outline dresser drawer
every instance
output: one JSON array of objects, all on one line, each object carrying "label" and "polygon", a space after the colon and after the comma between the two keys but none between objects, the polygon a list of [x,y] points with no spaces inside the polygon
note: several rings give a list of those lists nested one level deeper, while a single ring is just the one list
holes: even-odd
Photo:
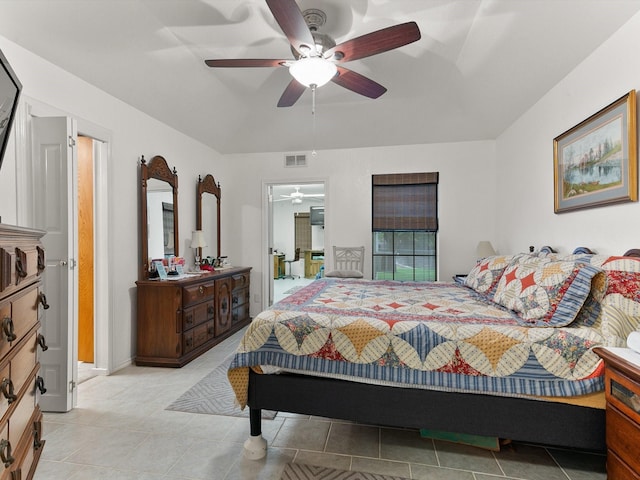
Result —
[{"label": "dresser drawer", "polygon": [[616,408],[608,404],[606,410],[606,441],[608,448],[614,450],[618,457],[634,471],[640,471],[640,458],[638,455],[638,445],[640,445],[640,430],[638,425],[630,420],[628,417]]},{"label": "dresser drawer", "polygon": [[188,353],[206,342],[210,339],[214,337],[214,321],[212,320],[204,324],[198,326],[184,333],[183,339],[184,343],[184,353]]},{"label": "dresser drawer", "polygon": [[29,378],[30,387],[25,391],[23,396],[19,398],[18,403],[9,420],[9,439],[12,445],[17,446],[24,433],[27,429],[31,435],[33,431],[31,422],[36,402],[35,375]]},{"label": "dresser drawer", "polygon": [[0,357],[6,355],[12,346],[19,342],[24,336],[38,322],[38,289],[36,284],[33,287],[17,293],[0,303],[0,346]]},{"label": "dresser drawer", "polygon": [[610,449],[607,453],[607,459],[606,463],[607,477],[608,480],[640,480],[640,476],[635,473],[613,452]]},{"label": "dresser drawer", "polygon": [[0,372],[0,418],[2,418],[14,401],[14,395],[17,396],[26,388],[34,387],[32,385],[26,386],[29,378],[33,371],[37,362],[37,346],[36,339],[37,333],[34,329],[30,337],[20,350],[11,353],[12,357],[6,365]]},{"label": "dresser drawer", "polygon": [[242,305],[249,302],[249,288],[243,288],[238,290],[234,290],[232,294],[232,306],[235,307]]},{"label": "dresser drawer", "polygon": [[233,309],[232,320],[233,324],[247,320],[249,316],[249,305],[245,303]]},{"label": "dresser drawer", "polygon": [[39,274],[44,268],[44,250],[35,245],[23,246],[16,247],[3,245],[0,249],[0,292],[4,292],[8,293],[21,285],[24,285],[34,281]]},{"label": "dresser drawer", "polygon": [[205,300],[212,300],[214,295],[214,281],[206,283],[183,287],[183,307],[185,307],[201,302]]},{"label": "dresser drawer", "polygon": [[184,310],[183,317],[183,331],[188,330],[198,325],[214,318],[214,304],[213,299],[211,300],[197,305]]},{"label": "dresser drawer", "polygon": [[[1,480],[11,480],[32,478],[36,466],[44,445],[45,441],[40,438],[42,419],[42,414],[38,407],[33,412],[29,424],[29,428],[25,428],[22,436],[18,444],[11,443],[13,460],[9,466],[4,469]],[[0,467],[5,467],[1,463]]]},{"label": "dresser drawer", "polygon": [[608,368],[605,375],[606,389],[606,397],[607,403],[612,405],[629,417],[635,423],[640,424],[640,384],[617,371]]},{"label": "dresser drawer", "polygon": [[233,284],[233,288],[234,290],[240,288],[248,287],[250,282],[250,274],[248,273],[244,273],[242,274],[237,274],[232,276]]}]

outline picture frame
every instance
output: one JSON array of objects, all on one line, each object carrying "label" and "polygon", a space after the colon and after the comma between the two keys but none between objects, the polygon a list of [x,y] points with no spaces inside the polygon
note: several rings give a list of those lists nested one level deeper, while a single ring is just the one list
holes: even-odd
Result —
[{"label": "picture frame", "polygon": [[638,201],[636,107],[636,91],[631,91],[554,139],[554,213],[560,213],[626,202]]}]

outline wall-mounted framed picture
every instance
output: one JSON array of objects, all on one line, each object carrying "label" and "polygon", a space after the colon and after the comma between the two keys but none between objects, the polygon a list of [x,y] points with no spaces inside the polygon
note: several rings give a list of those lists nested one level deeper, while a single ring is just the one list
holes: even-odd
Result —
[{"label": "wall-mounted framed picture", "polygon": [[558,213],[624,202],[638,201],[636,109],[636,92],[633,90],[554,139],[554,212]]}]

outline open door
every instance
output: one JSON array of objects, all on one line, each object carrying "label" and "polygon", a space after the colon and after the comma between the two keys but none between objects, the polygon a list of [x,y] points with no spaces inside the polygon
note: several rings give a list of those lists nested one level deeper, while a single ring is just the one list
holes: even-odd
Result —
[{"label": "open door", "polygon": [[272,305],[274,301],[274,265],[273,256],[274,252],[273,241],[273,185],[267,185],[267,227],[268,249],[268,258],[269,256],[268,267],[268,307]]},{"label": "open door", "polygon": [[75,266],[77,247],[76,203],[77,193],[75,147],[78,129],[74,120],[64,117],[33,118],[33,179],[35,227],[47,231],[42,240],[46,254],[46,267],[43,278],[43,290],[47,296],[50,308],[42,312],[42,332],[47,340],[48,350],[42,353],[39,360],[41,365],[40,375],[44,378],[46,393],[39,398],[39,403],[43,411],[64,412],[72,409],[76,402],[77,363],[73,346],[77,317],[76,307],[77,285]]}]

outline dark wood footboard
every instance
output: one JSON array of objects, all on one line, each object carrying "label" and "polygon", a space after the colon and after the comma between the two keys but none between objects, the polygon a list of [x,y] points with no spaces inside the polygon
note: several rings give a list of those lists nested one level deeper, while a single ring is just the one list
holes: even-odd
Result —
[{"label": "dark wood footboard", "polygon": [[327,378],[288,374],[260,375],[250,372],[249,397],[251,435],[260,435],[261,409],[266,409],[348,420],[371,425],[414,428],[426,428],[451,432],[490,436],[516,441],[605,452],[605,410],[552,402],[478,394],[455,393],[371,385]]}]

